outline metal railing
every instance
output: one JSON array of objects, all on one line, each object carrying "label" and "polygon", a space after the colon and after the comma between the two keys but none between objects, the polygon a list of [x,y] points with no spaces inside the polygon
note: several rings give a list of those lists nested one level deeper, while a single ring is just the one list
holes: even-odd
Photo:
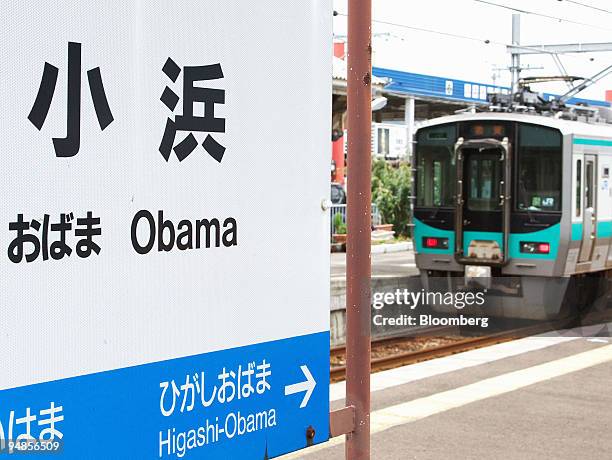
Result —
[{"label": "metal railing", "polygon": [[[342,221],[345,225],[347,221],[346,219],[347,213],[346,215],[347,204],[333,204],[330,208],[330,234],[332,235],[336,233],[335,216],[339,213],[342,217]],[[382,224],[382,218],[377,206],[374,202],[371,206],[372,225],[378,225]]]}]

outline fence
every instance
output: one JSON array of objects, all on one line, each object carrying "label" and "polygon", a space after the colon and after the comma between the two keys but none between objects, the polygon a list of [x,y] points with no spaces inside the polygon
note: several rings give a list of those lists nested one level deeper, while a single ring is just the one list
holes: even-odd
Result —
[{"label": "fence", "polygon": [[[340,214],[342,217],[342,222],[346,224],[346,204],[333,204],[330,209],[330,235],[336,233],[334,218],[335,214]],[[383,222],[379,211],[377,205],[373,203],[371,207],[372,225],[379,225]]]}]

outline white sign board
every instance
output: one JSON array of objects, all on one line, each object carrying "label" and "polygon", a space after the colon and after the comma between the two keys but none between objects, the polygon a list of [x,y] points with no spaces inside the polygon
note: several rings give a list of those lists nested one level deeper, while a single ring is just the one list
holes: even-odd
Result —
[{"label": "white sign board", "polygon": [[[26,439],[52,441],[37,445],[69,458],[266,458],[328,439],[329,320],[329,222],[320,202],[329,196],[329,143],[331,92],[331,2],[207,0],[196,2],[44,2],[28,0],[3,4],[0,64],[0,130],[2,137],[2,204],[0,208],[0,294],[1,298],[0,453],[19,450]],[[315,428],[314,440],[306,440],[307,427]]]}]

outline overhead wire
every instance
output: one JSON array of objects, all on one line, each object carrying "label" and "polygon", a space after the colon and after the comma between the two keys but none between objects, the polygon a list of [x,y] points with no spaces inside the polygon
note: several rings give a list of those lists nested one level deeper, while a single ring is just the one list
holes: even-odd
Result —
[{"label": "overhead wire", "polygon": [[492,6],[513,11],[520,13],[541,17],[552,20],[583,26],[606,31],[612,32],[612,29],[588,23],[577,21],[571,19],[559,17],[537,12],[523,9],[515,7],[486,0],[472,0],[475,2]]},{"label": "overhead wire", "polygon": [[[535,51],[539,53],[555,55],[560,53],[550,51],[542,50],[538,48],[520,45],[512,45],[503,42],[466,35],[440,31],[433,29],[408,25],[389,21],[373,19],[372,22],[374,23],[397,27],[415,31],[430,33],[449,37],[463,39],[478,42],[485,44],[490,44],[507,47],[511,46],[515,48],[531,51]],[[342,12],[334,11],[334,15],[346,17],[349,15]],[[577,56],[569,55],[570,56],[578,58]]]},{"label": "overhead wire", "polygon": [[[522,45],[510,45],[507,43],[460,34],[440,31],[433,29],[408,25],[389,21],[372,19],[372,23],[376,23],[415,31],[429,33],[449,37],[462,39],[472,41],[479,42],[483,44],[490,44],[507,47],[511,46],[515,48],[537,52],[541,54],[549,54],[563,75],[568,73],[559,57],[560,54],[578,59],[581,57],[568,53],[560,53]],[[334,16],[341,16],[348,17],[348,14],[336,11],[334,11]],[[510,9],[528,14],[538,14],[526,11],[508,7]],[[494,3],[483,0],[472,0],[483,3]],[[563,19],[552,17],[548,17],[561,20]],[[575,23],[575,21],[565,21]],[[583,22],[579,24],[585,25]]]},{"label": "overhead wire", "polygon": [[[481,42],[488,44],[490,41],[488,40],[466,35],[457,34],[453,33],[440,31],[421,27],[411,26],[404,24],[397,23],[386,21],[373,19],[372,22],[375,23],[382,24],[418,31],[456,38],[474,41]],[[336,11],[333,13],[338,16],[343,16],[348,17],[348,14]]]},{"label": "overhead wire", "polygon": [[606,12],[604,13],[612,14],[612,11],[603,8],[597,7],[596,6],[581,2],[572,0],[556,0],[559,1],[565,1],[566,3],[570,3],[601,12]]}]

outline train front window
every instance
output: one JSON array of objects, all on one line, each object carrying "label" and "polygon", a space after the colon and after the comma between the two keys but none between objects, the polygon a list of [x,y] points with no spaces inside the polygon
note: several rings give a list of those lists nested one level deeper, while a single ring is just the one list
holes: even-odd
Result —
[{"label": "train front window", "polygon": [[519,137],[518,154],[516,206],[518,210],[527,211],[561,211],[562,163],[562,140],[561,133],[557,130],[540,126],[525,124],[519,124]]},{"label": "train front window", "polygon": [[476,211],[495,211],[501,209],[500,200],[500,184],[502,172],[501,162],[499,160],[501,153],[495,149],[485,150],[481,152],[475,149],[467,149],[464,153],[466,160],[467,200],[467,206],[469,210]]},{"label": "train front window", "polygon": [[452,207],[454,203],[455,190],[454,186],[456,179],[454,152],[454,144],[456,140],[456,125],[443,125],[430,128],[421,129],[417,136],[417,206],[428,207]]}]

